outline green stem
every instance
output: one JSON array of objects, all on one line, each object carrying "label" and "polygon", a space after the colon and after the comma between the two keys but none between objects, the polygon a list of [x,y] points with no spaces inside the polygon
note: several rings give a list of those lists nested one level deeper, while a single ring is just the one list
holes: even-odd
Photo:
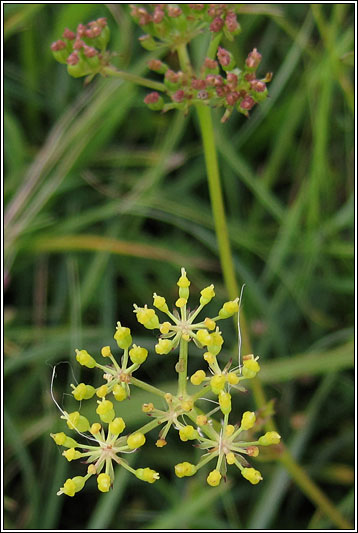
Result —
[{"label": "green stem", "polygon": [[217,155],[211,111],[210,108],[202,104],[196,104],[196,108],[198,116],[203,144],[212,210],[219,250],[220,259],[225,283],[230,297],[235,298],[238,294],[238,286],[236,280],[232,259],[232,255],[227,225],[219,173],[219,169]]},{"label": "green stem", "polygon": [[188,53],[187,48],[185,43],[181,43],[183,44],[178,45],[177,50],[180,66],[183,72],[190,72],[192,71],[192,67],[190,59]]},{"label": "green stem", "polygon": [[165,392],[159,389],[140,380],[132,376],[130,379],[130,383],[146,391],[157,395],[163,397],[165,397]]},{"label": "green stem", "polygon": [[222,38],[222,32],[218,32],[215,36],[214,34],[210,42],[206,57],[210,58],[211,59],[215,59],[218,48],[219,45]]},{"label": "green stem", "polygon": [[144,434],[147,433],[153,429],[157,428],[158,427],[165,422],[167,421],[165,420],[161,421],[157,418],[153,420],[135,431],[135,433],[140,433]]},{"label": "green stem", "polygon": [[180,345],[179,360],[176,367],[178,374],[179,374],[178,379],[178,396],[185,396],[186,392],[187,372],[188,350],[188,342],[182,339],[180,341]]},{"label": "green stem", "polygon": [[147,79],[137,75],[127,72],[118,70],[111,66],[112,67],[106,67],[101,70],[101,73],[107,76],[113,77],[117,77],[125,81],[128,81],[133,83],[139,85],[160,91],[165,92],[167,87],[162,83]]}]

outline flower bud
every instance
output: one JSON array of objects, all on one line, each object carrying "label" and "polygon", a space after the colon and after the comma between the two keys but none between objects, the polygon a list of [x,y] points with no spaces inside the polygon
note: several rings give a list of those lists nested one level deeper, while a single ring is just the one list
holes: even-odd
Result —
[{"label": "flower bud", "polygon": [[255,47],[248,55],[248,56],[245,63],[246,63],[247,68],[251,70],[256,70],[259,65],[261,61],[262,56],[261,55],[257,50]]},{"label": "flower bud", "polygon": [[144,98],[144,102],[151,110],[158,111],[162,110],[164,105],[164,101],[162,97],[160,96],[158,92],[154,91],[150,93]]},{"label": "flower bud", "polygon": [[217,54],[218,59],[220,64],[224,70],[232,70],[235,66],[235,61],[232,55],[232,54],[222,47],[219,46]]}]

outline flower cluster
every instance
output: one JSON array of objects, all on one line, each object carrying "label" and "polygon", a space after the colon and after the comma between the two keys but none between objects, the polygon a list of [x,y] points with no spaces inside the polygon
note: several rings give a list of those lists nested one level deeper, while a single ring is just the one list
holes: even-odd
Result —
[{"label": "flower cluster", "polygon": [[[231,41],[241,31],[236,14],[238,7],[231,4],[155,4],[148,8],[136,4],[131,6],[132,17],[146,33],[139,38],[141,45],[146,49],[151,51],[166,47],[177,53],[180,65],[180,70],[175,71],[166,63],[158,59],[151,59],[148,63],[149,69],[163,76],[163,83],[150,80],[119,71],[110,63],[110,53],[105,50],[109,39],[109,29],[105,18],[101,18],[86,25],[79,24],[75,33],[66,28],[61,39],[53,43],[51,47],[56,60],[67,65],[68,74],[75,77],[88,76],[90,80],[94,75],[115,76],[155,89],[145,96],[144,101],[150,109],[165,112],[175,108],[187,112],[190,106],[203,104],[225,109],[221,121],[225,122],[235,109],[246,116],[255,105],[267,98],[267,83],[272,79],[272,74],[268,72],[262,80],[257,77],[256,72],[261,60],[261,55],[255,47],[248,55],[242,68],[237,68],[233,55],[219,44],[224,36]],[[197,72],[194,71],[187,53],[186,45],[199,34],[207,31],[211,34],[211,40],[203,63]]]},{"label": "flower cluster", "polygon": [[[269,432],[255,440],[251,437],[257,429],[255,412],[246,411],[242,416],[240,423],[235,425],[229,423],[233,391],[244,391],[241,382],[255,377],[260,369],[257,356],[249,355],[244,357],[242,366],[231,368],[231,361],[224,365],[220,362],[224,340],[218,325],[220,321],[233,316],[239,311],[239,298],[224,303],[215,316],[196,321],[198,316],[215,295],[214,284],[201,289],[198,307],[192,311],[187,307],[191,283],[183,267],[178,282],[178,297],[171,312],[164,297],[153,294],[153,308],[134,305],[134,312],[139,323],[149,330],[158,330],[159,338],[153,350],[160,356],[174,354],[179,346],[179,356],[174,367],[179,377],[177,394],[164,391],[132,375],[148,358],[148,350],[133,343],[130,329],[118,322],[114,338],[122,354],[120,358],[114,356],[109,345],[100,350],[106,364],[100,363],[85,350],[76,350],[76,360],[81,366],[102,370],[104,383],[96,388],[84,382],[72,387],[72,394],[76,400],[80,401],[98,397],[95,411],[100,420],[91,424],[78,410],[70,413],[62,411],[68,427],[96,445],[81,444],[64,433],[51,434],[57,444],[67,448],[63,453],[67,460],[82,459],[88,464],[87,475],[68,479],[58,493],[72,496],[82,488],[89,477],[96,474],[99,491],[107,492],[114,481],[113,462],[122,466],[144,481],[154,483],[160,475],[148,467],[135,470],[130,467],[121,455],[135,450],[145,444],[147,432],[161,427],[155,444],[159,449],[167,445],[166,437],[170,429],[174,428],[181,442],[193,441],[205,453],[197,465],[186,462],[175,465],[175,474],[179,477],[191,476],[212,459],[216,459],[216,466],[207,477],[207,484],[217,486],[226,474],[227,465],[235,465],[245,479],[256,485],[262,478],[260,472],[253,468],[243,456],[256,457],[259,453],[259,447],[280,443],[280,436],[275,432]],[[122,435],[125,429],[125,421],[116,415],[116,402],[122,402],[129,398],[132,385],[157,396],[162,404],[156,407],[152,402],[143,404],[142,411],[150,417],[151,421],[129,435]],[[189,379],[195,390],[189,393],[187,389],[189,377],[187,371],[190,342],[202,350],[207,370],[199,369]],[[215,406],[211,411],[205,412],[197,405],[207,397]],[[221,422],[213,416],[221,412]],[[164,321],[159,318],[156,309],[164,316]]]},{"label": "flower cluster", "polygon": [[110,36],[110,31],[108,27],[106,18],[100,18],[95,21],[91,21],[87,25],[79,24],[77,27],[76,33],[66,28],[63,33],[62,38],[52,43],[51,48],[54,58],[59,62],[67,65],[67,69],[69,74],[74,77],[79,77],[98,74],[104,66],[108,64],[108,56],[106,49]]},{"label": "flower cluster", "polygon": [[175,108],[187,111],[189,106],[201,103],[215,107],[222,107],[226,109],[221,121],[225,122],[230,116],[234,109],[247,116],[252,108],[258,103],[266,99],[267,95],[267,88],[266,83],[270,81],[272,77],[269,72],[263,79],[257,79],[256,72],[261,60],[261,55],[255,48],[249,53],[242,70],[236,68],[234,58],[229,51],[219,46],[216,55],[218,59],[205,58],[198,76],[190,69],[185,72],[181,71],[174,72],[168,65],[161,61],[156,59],[151,60],[148,65],[151,70],[164,75],[164,83],[167,95],[171,101],[165,102],[162,96],[156,91],[149,93],[143,101],[153,110],[160,110],[164,112]]},{"label": "flower cluster", "polygon": [[208,28],[213,35],[222,32],[228,40],[233,40],[234,36],[240,32],[240,26],[237,20],[236,14],[237,6],[224,4],[153,4],[151,11],[146,7],[136,4],[131,6],[131,15],[135,21],[145,33],[140,39],[142,46],[148,50],[154,50],[164,46],[169,47],[174,50],[178,45],[188,43],[199,34]]}]

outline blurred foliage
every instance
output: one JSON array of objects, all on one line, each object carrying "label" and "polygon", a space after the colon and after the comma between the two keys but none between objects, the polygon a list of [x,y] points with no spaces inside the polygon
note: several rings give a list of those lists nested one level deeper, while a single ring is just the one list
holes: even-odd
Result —
[{"label": "blurred foliage", "polygon": [[[220,272],[200,139],[195,115],[151,113],[142,102],[146,91],[118,80],[97,79],[88,86],[68,76],[65,69],[51,58],[50,45],[67,28],[105,15],[112,31],[111,45],[117,66],[145,76],[148,55],[136,42],[140,30],[131,22],[127,4],[4,4],[5,72],[4,84],[5,182],[5,454],[5,529],[179,528],[186,529],[300,529],[333,527],[313,506],[273,459],[259,465],[265,479],[259,487],[251,487],[237,475],[215,490],[205,485],[205,472],[187,481],[173,477],[173,463],[187,460],[197,452],[173,437],[165,449],[154,448],[156,434],[132,461],[162,470],[161,481],[149,487],[121,472],[110,495],[100,495],[91,483],[75,499],[55,496],[69,469],[48,433],[63,429],[50,396],[51,367],[60,361],[54,387],[60,403],[70,409],[68,385],[80,376],[74,361],[74,349],[82,346],[95,353],[111,340],[117,319],[134,329],[134,339],[153,351],[155,337],[137,327],[131,304],[150,303],[153,290],[172,300],[180,266],[185,266],[195,291],[215,282],[220,306],[226,296]],[[246,284],[243,304],[255,353],[259,355],[268,399],[274,399],[278,429],[294,455],[349,520],[353,517],[354,412],[353,353],[354,297],[354,136],[352,51],[354,44],[354,4],[242,4],[241,33],[229,47],[239,65],[254,46],[264,55],[260,73],[274,72],[269,99],[246,119],[235,113],[225,125],[214,115],[230,234],[238,282]],[[170,365],[152,355],[144,366],[145,379],[169,388],[174,377]],[[118,409],[131,427],[146,420],[139,410],[144,394],[140,391]],[[190,54],[198,63],[208,42],[203,34],[190,44]],[[230,358],[237,342],[234,329],[226,324],[224,357]],[[250,395],[236,401],[237,417],[254,402]],[[177,57],[165,58],[176,68]]]}]

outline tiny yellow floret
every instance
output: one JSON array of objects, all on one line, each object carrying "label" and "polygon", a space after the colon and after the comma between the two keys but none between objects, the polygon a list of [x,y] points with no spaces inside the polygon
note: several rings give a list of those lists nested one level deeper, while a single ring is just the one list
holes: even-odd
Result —
[{"label": "tiny yellow floret", "polygon": [[230,385],[235,385],[239,382],[239,378],[238,375],[233,372],[229,372],[226,377],[227,381]]},{"label": "tiny yellow floret", "polygon": [[226,415],[230,413],[231,411],[231,397],[230,393],[222,391],[220,391],[219,394],[219,404],[222,412]]},{"label": "tiny yellow floret", "polygon": [[205,317],[204,323],[205,327],[209,330],[214,330],[216,326],[216,325],[215,321],[207,317],[206,319]]},{"label": "tiny yellow floret", "polygon": [[147,467],[145,468],[138,468],[135,472],[136,477],[141,480],[149,483],[153,483],[160,478],[159,473]]},{"label": "tiny yellow floret", "polygon": [[243,363],[242,376],[249,379],[255,377],[258,372],[259,372],[260,368],[259,364],[255,359],[251,358],[250,359],[244,360]]},{"label": "tiny yellow floret", "polygon": [[202,370],[198,370],[191,376],[190,380],[193,385],[199,385],[203,382],[206,377],[206,373]]},{"label": "tiny yellow floret", "polygon": [[99,433],[101,431],[102,427],[100,423],[94,423],[91,425],[90,432],[94,435],[95,435]]},{"label": "tiny yellow floret", "polygon": [[201,345],[206,346],[211,342],[211,337],[209,331],[206,329],[201,329],[196,333],[196,337],[198,341],[199,341]]},{"label": "tiny yellow floret", "polygon": [[167,441],[165,439],[161,438],[160,438],[156,441],[155,445],[159,448],[161,448],[167,445]]},{"label": "tiny yellow floret", "polygon": [[118,347],[124,350],[128,349],[128,347],[132,344],[132,340],[131,333],[130,329],[126,327],[122,327],[120,322],[118,322],[117,325],[116,331],[114,335],[114,339],[116,340]]},{"label": "tiny yellow floret", "polygon": [[191,282],[188,280],[186,272],[184,268],[182,268],[181,271],[181,275],[177,283],[178,287],[185,288],[189,287]]},{"label": "tiny yellow floret", "polygon": [[131,350],[129,350],[129,355],[131,359],[134,364],[142,364],[146,359],[148,355],[148,350],[134,344]]},{"label": "tiny yellow floret", "polygon": [[229,437],[233,434],[235,430],[235,426],[234,425],[228,424],[225,429],[225,436]]},{"label": "tiny yellow floret", "polygon": [[96,393],[97,397],[102,398],[104,398],[108,393],[108,386],[105,384],[101,386],[96,390]]},{"label": "tiny yellow floret", "polygon": [[109,425],[109,431],[114,435],[118,435],[123,432],[126,426],[124,421],[123,418],[119,417],[116,417]]},{"label": "tiny yellow floret", "polygon": [[156,353],[161,355],[166,354],[167,354],[172,350],[173,344],[171,340],[167,339],[159,339],[158,343],[155,345],[155,349]]},{"label": "tiny yellow floret", "polygon": [[179,430],[179,435],[181,440],[184,442],[188,440],[193,440],[197,438],[198,434],[194,427],[190,425],[187,425]]},{"label": "tiny yellow floret", "polygon": [[101,473],[97,478],[97,482],[99,491],[103,492],[107,492],[110,490],[111,484],[111,479],[109,475],[105,473]]},{"label": "tiny yellow floret", "polygon": [[155,329],[160,327],[159,319],[154,310],[155,309],[148,309],[146,305],[144,308],[140,308],[136,306],[134,311],[136,315],[138,322],[148,329]]},{"label": "tiny yellow floret", "polygon": [[112,390],[114,396],[117,401],[122,401],[126,399],[127,395],[127,393],[125,387],[122,385],[117,383],[113,388],[113,392]]},{"label": "tiny yellow floret", "polygon": [[165,313],[166,313],[169,311],[168,306],[164,297],[160,296],[158,296],[155,292],[153,295],[153,304],[156,308]]},{"label": "tiny yellow floret", "polygon": [[90,355],[88,353],[86,350],[77,350],[76,348],[76,360],[83,366],[90,368],[94,368],[97,364],[94,358]]},{"label": "tiny yellow floret", "polygon": [[276,444],[280,443],[281,437],[276,431],[269,431],[258,439],[259,444],[265,446]]},{"label": "tiny yellow floret", "polygon": [[187,301],[187,299],[182,297],[180,297],[180,299],[179,297],[175,303],[175,305],[179,308],[184,307],[186,305]]},{"label": "tiny yellow floret", "polygon": [[256,421],[256,417],[254,412],[247,411],[243,413],[241,423],[241,429],[245,430],[249,430],[250,429],[254,426]]},{"label": "tiny yellow floret", "polygon": [[70,448],[67,450],[63,451],[62,455],[70,462],[70,461],[78,459],[81,457],[82,457],[82,453],[77,450],[74,448]]},{"label": "tiny yellow floret", "polygon": [[211,486],[217,486],[220,484],[221,478],[222,477],[219,471],[215,469],[214,470],[210,472],[207,478],[207,483]]},{"label": "tiny yellow floret", "polygon": [[212,283],[211,285],[205,288],[201,291],[200,305],[207,305],[215,296],[214,286]]},{"label": "tiny yellow floret", "polygon": [[228,318],[233,315],[239,311],[239,307],[238,298],[233,301],[230,301],[226,302],[220,310],[219,313],[220,318],[224,319]]},{"label": "tiny yellow floret", "polygon": [[94,464],[90,464],[87,469],[87,473],[91,475],[95,475],[97,472],[96,468]]},{"label": "tiny yellow floret", "polygon": [[246,479],[252,484],[256,484],[263,479],[260,472],[257,470],[253,468],[243,468],[241,471],[242,476]]},{"label": "tiny yellow floret", "polygon": [[235,464],[236,460],[235,458],[235,454],[232,452],[230,452],[226,454],[226,462],[230,465]]},{"label": "tiny yellow floret", "polygon": [[194,475],[196,472],[196,466],[188,462],[184,462],[176,465],[175,466],[175,472],[176,476],[180,478]]},{"label": "tiny yellow floret", "polygon": [[214,375],[210,380],[210,385],[213,392],[218,395],[224,388],[225,386],[226,380],[225,375]]},{"label": "tiny yellow floret", "polygon": [[72,393],[75,399],[79,401],[92,398],[95,393],[95,388],[90,385],[86,385],[85,383],[81,383],[79,384],[73,388]]},{"label": "tiny yellow floret", "polygon": [[109,423],[113,420],[115,416],[115,412],[113,408],[113,404],[111,401],[107,400],[102,400],[99,404],[96,410],[96,412],[99,416],[102,421],[102,422]]},{"label": "tiny yellow floret", "polygon": [[54,434],[51,433],[50,435],[54,440],[57,445],[59,445],[63,446],[67,448],[70,448],[78,446],[78,444],[73,438],[69,437],[63,432]]},{"label": "tiny yellow floret", "polygon": [[168,333],[170,331],[171,327],[171,323],[169,322],[163,322],[160,327],[160,331],[163,335]]},{"label": "tiny yellow floret", "polygon": [[89,431],[90,427],[89,422],[86,417],[82,416],[79,412],[75,412],[68,414],[68,417],[66,421],[69,428],[78,430],[80,432],[84,432]]},{"label": "tiny yellow floret", "polygon": [[129,448],[134,449],[138,448],[144,445],[146,441],[145,435],[139,432],[138,433],[134,433],[128,436],[127,440],[127,444]]},{"label": "tiny yellow floret", "polygon": [[110,357],[112,355],[111,352],[110,346],[106,346],[101,349],[101,355],[104,357]]}]

